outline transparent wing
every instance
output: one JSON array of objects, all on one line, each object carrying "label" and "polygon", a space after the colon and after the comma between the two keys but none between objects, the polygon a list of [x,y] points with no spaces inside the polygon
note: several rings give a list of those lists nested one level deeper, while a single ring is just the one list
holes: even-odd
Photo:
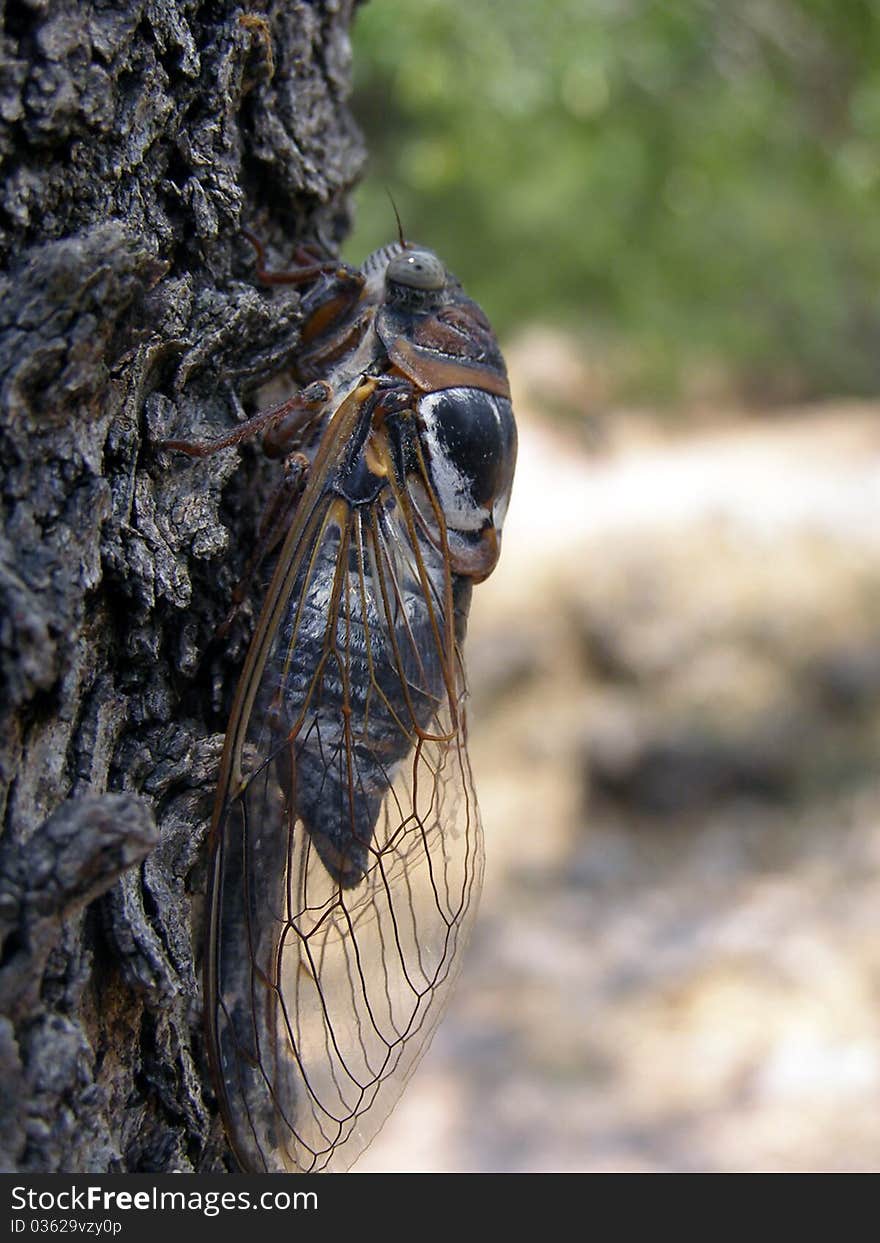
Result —
[{"label": "transparent wing", "polygon": [[[453,982],[475,910],[482,876],[482,840],[466,748],[461,645],[469,592],[420,528],[405,491],[395,483],[369,504],[351,505],[315,479],[307,492],[269,592],[230,724],[217,811],[207,996],[210,1042],[227,1128],[241,1165],[248,1170],[345,1170],[380,1128],[433,1034]],[[344,441],[345,418],[329,437]]]}]

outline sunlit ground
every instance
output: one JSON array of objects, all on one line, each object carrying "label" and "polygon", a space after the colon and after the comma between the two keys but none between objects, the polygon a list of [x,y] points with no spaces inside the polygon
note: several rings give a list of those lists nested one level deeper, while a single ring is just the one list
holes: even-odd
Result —
[{"label": "sunlit ground", "polygon": [[880,1168],[880,676],[880,409],[855,404],[663,422],[647,412],[592,409],[588,400],[567,435],[541,417],[546,375],[572,369],[573,392],[589,388],[563,343],[534,335],[509,352],[521,433],[519,470],[500,569],[476,594],[469,643],[472,674],[472,747],[487,834],[487,881],[480,921],[452,1007],[397,1110],[357,1168],[364,1171],[869,1170]]}]

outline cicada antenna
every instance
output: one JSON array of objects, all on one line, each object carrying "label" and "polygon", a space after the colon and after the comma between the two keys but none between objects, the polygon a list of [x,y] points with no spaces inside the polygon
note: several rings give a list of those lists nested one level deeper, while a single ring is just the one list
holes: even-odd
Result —
[{"label": "cicada antenna", "polygon": [[397,223],[399,239],[402,247],[405,249],[410,245],[406,241],[400,216],[394,199],[390,190],[386,185],[385,189],[390,201],[395,217]]}]

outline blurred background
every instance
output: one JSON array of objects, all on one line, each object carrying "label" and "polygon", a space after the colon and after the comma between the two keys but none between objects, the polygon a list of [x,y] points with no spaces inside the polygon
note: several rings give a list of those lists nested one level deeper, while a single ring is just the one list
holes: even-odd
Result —
[{"label": "blurred background", "polygon": [[372,153],[346,255],[353,263],[396,234],[389,188],[409,236],[435,248],[486,310],[505,345],[520,430],[519,466],[499,570],[475,594],[469,643],[472,750],[487,837],[487,878],[482,914],[451,1009],[397,1110],[358,1170],[874,1170],[880,1167],[880,101],[880,9],[868,0],[748,0],[736,5],[688,0],[370,0],[355,18],[356,113]]}]

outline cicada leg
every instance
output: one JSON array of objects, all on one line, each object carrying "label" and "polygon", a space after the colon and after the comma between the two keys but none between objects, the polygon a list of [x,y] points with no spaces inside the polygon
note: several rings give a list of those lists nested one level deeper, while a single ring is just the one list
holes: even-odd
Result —
[{"label": "cicada leg", "polygon": [[281,284],[305,284],[315,280],[321,275],[333,273],[339,266],[338,262],[331,260],[324,260],[303,246],[298,247],[294,256],[299,265],[293,269],[273,271],[266,266],[265,248],[260,240],[248,230],[242,230],[243,235],[253,247],[257,256],[256,275],[261,282],[268,285]]},{"label": "cicada leg", "polygon": [[160,448],[184,453],[190,457],[201,458],[210,456],[221,450],[248,441],[265,430],[269,442],[266,447],[267,455],[276,457],[286,455],[317,420],[333,398],[333,389],[323,381],[316,381],[283,403],[258,414],[224,435],[204,441],[169,440],[161,442]]},{"label": "cicada leg", "polygon": [[192,457],[201,458],[246,441],[264,431],[263,447],[268,457],[284,457],[284,475],[267,502],[258,528],[256,544],[242,576],[232,594],[230,608],[214,635],[215,641],[224,638],[240,609],[259,566],[280,542],[286,532],[306,482],[309,466],[309,459],[295,449],[309,436],[333,398],[333,389],[323,381],[316,381],[287,401],[255,416],[225,435],[206,441],[163,441],[161,448],[182,452]]},{"label": "cicada leg", "polygon": [[261,241],[251,231],[243,230],[243,234],[253,247],[257,257],[256,276],[265,285],[313,285],[303,295],[301,304],[302,320],[300,356],[298,360],[298,376],[304,381],[321,375],[344,354],[352,352],[358,345],[370,323],[370,315],[358,313],[358,307],[365,285],[364,274],[340,261],[322,257],[313,249],[300,245],[293,254],[298,266],[285,270],[272,270],[267,267],[265,249]]}]

